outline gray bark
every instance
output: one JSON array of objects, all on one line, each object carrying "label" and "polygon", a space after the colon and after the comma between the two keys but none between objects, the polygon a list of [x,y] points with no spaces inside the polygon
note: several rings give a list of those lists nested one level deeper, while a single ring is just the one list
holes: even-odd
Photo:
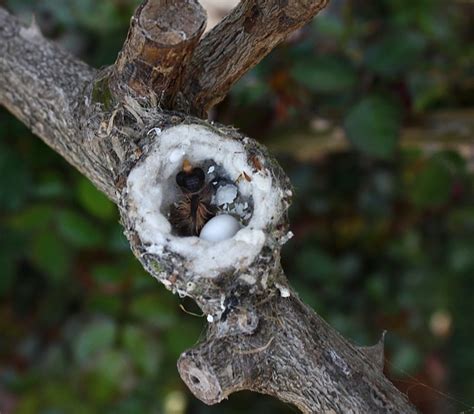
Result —
[{"label": "gray bark", "polygon": [[[291,292],[290,297],[282,299],[278,294],[268,297],[266,302],[256,308],[261,325],[250,335],[226,336],[220,337],[217,326],[210,325],[205,340],[181,356],[178,365],[182,378],[198,398],[209,404],[219,402],[233,392],[247,389],[274,396],[280,400],[296,405],[303,413],[415,413],[414,409],[408,405],[405,398],[384,376],[379,361],[370,359],[365,348],[357,349],[335,331],[298,299],[295,293]],[[376,358],[383,354],[376,352]]]},{"label": "gray bark", "polygon": [[[132,24],[128,39],[116,66],[99,72],[86,66],[43,38],[35,27],[23,28],[14,17],[0,8],[0,102],[49,145],[86,176],[119,206],[124,227],[134,253],[149,272],[175,291],[184,292],[195,299],[204,312],[216,316],[202,343],[182,355],[178,363],[179,372],[191,391],[205,403],[214,404],[236,391],[246,389],[268,394],[295,405],[304,413],[414,413],[415,409],[382,373],[383,348],[359,349],[348,342],[301,301],[289,287],[279,264],[280,251],[287,229],[286,211],[290,196],[288,180],[274,159],[257,143],[232,129],[209,124],[182,112],[172,112],[175,107],[202,114],[223,97],[233,83],[266,54],[291,31],[305,23],[325,5],[326,1],[246,1],[197,45],[204,22],[194,1],[189,1],[189,15],[179,17],[190,22],[189,42],[184,44],[151,29],[145,33],[148,53],[130,54],[130,46],[146,29],[146,25]],[[168,252],[154,253],[137,230],[127,186],[130,172],[145,161],[160,142],[158,133],[183,124],[195,126],[204,125],[222,137],[242,145],[253,173],[273,176],[273,187],[282,194],[281,209],[275,212],[282,219],[267,226],[265,243],[254,262],[243,270],[238,263],[211,279],[194,274],[187,258]],[[148,0],[135,14],[148,10],[147,20],[153,27],[153,6],[162,7],[166,2]],[[162,77],[153,77],[151,68],[166,68],[173,72],[170,83]],[[156,101],[161,89],[170,98],[166,112]],[[239,276],[244,273],[257,282],[253,285],[242,283]],[[174,55],[168,50],[162,60],[165,47],[176,50]],[[165,90],[172,84],[173,91],[170,95]],[[176,56],[176,66],[170,56]]]},{"label": "gray bark", "polygon": [[243,0],[224,20],[205,36],[198,46],[186,71],[183,92],[182,109],[198,115],[206,114],[211,107],[221,101],[228,93],[232,85],[269,53],[275,46],[288,37],[288,35],[308,22],[321,10],[326,6],[329,0],[263,0],[259,1],[249,0]]},{"label": "gray bark", "polygon": [[147,0],[139,7],[132,18],[130,30],[127,39],[114,67],[113,81],[118,89],[126,87],[127,91],[121,91],[121,95],[131,93],[140,97],[148,98],[152,94],[156,95],[157,104],[161,106],[169,106],[180,89],[180,85],[182,72],[191,56],[206,26],[206,13],[197,1],[177,0],[170,2],[166,0],[154,1]]},{"label": "gray bark", "polygon": [[45,40],[38,29],[34,24],[27,28],[21,26],[15,18],[0,8],[0,103],[4,106],[56,151],[81,172],[93,181],[105,192],[111,196],[110,191],[111,184],[105,171],[101,170],[90,150],[90,145],[84,144],[79,123],[80,117],[76,116],[86,97],[84,91],[93,81],[96,71],[68,54],[52,43]]}]

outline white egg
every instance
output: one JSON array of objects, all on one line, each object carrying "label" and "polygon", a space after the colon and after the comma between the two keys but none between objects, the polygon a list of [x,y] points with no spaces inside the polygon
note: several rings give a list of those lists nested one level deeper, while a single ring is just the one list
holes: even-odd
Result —
[{"label": "white egg", "polygon": [[228,239],[232,237],[239,231],[241,227],[239,222],[233,216],[225,214],[220,215],[216,216],[207,222],[202,229],[199,236],[202,239],[212,242],[219,242]]}]

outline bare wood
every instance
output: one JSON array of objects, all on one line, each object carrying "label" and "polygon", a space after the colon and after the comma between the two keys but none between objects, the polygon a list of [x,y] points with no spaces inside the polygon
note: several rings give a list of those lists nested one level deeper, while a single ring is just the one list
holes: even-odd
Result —
[{"label": "bare wood", "polygon": [[242,0],[240,4],[220,23],[209,32],[199,44],[187,69],[182,90],[183,100],[180,104],[184,110],[204,117],[210,108],[222,100],[227,94],[233,84],[237,81],[250,69],[263,59],[274,47],[285,39],[292,32],[306,24],[320,11],[326,6],[329,0]]},{"label": "bare wood", "polygon": [[158,102],[162,107],[166,107],[172,100],[180,88],[180,76],[185,66],[205,29],[206,23],[206,13],[197,0],[146,0],[139,7],[132,18],[129,32],[123,48],[119,55],[114,68],[114,82],[117,87],[129,86],[128,93],[132,92],[138,96],[147,98],[156,93]]},{"label": "bare wood", "polygon": [[[296,293],[286,290],[286,280],[279,266],[280,240],[288,225],[284,216],[282,222],[267,230],[272,249],[260,252],[258,258],[248,269],[259,281],[260,288],[243,288],[239,283],[239,274],[227,271],[212,279],[202,279],[196,289],[207,294],[193,295],[205,313],[222,311],[222,299],[228,305],[219,320],[209,326],[207,338],[201,345],[183,355],[179,363],[179,369],[185,381],[197,397],[208,403],[216,403],[234,391],[245,389],[266,393],[294,404],[304,412],[364,413],[369,412],[414,413],[414,409],[383,375],[377,362],[370,359],[368,352],[355,348],[296,298]],[[244,142],[248,160],[258,154],[260,164],[267,165],[277,191],[287,197],[289,190],[288,180],[274,159],[256,142],[232,129],[210,124],[184,114],[166,113],[131,94],[115,99],[111,95],[109,80],[114,67],[99,73],[73,58],[43,38],[35,27],[24,28],[10,15],[0,8],[0,104],[4,105],[55,150],[88,177],[120,207],[122,221],[133,251],[152,275],[167,278],[168,287],[187,288],[189,274],[176,270],[187,263],[187,257],[168,256],[160,263],[153,262],[157,258],[133,231],[133,211],[127,210],[127,177],[134,167],[145,162],[152,147],[159,141],[156,137],[158,132],[182,123],[195,127],[204,126],[235,142]],[[266,5],[271,9],[260,9],[239,22],[245,24],[242,45],[255,46],[252,39],[261,39],[261,30],[252,25],[270,23],[258,13],[263,10],[278,18],[279,30],[300,25],[296,20],[309,18],[304,6],[316,13],[313,2],[279,2],[283,14],[270,6],[271,2],[262,1],[259,7]],[[231,81],[223,74],[220,79],[227,83],[219,91],[219,97]],[[204,73],[218,75],[217,66],[209,65],[215,69]],[[249,66],[242,65],[239,70],[240,76]],[[253,2],[244,2],[241,12]],[[276,42],[264,43],[269,50]],[[204,93],[204,108],[209,105]],[[150,77],[141,79],[146,86]],[[180,72],[181,64],[172,69]]]}]

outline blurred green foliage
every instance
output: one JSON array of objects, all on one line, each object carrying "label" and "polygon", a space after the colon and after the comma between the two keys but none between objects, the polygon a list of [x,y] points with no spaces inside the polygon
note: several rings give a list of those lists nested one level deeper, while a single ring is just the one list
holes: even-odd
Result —
[{"label": "blurred green foliage", "polygon": [[[399,130],[438,109],[468,108],[474,106],[472,3],[431,0],[333,1],[329,10],[275,51],[233,88],[229,98],[218,107],[214,116],[222,122],[233,123],[272,146],[272,137],[277,133],[290,142],[297,131],[307,129],[316,116],[343,126],[352,147],[324,154],[316,161],[301,162],[291,150],[278,154],[295,187],[295,200],[290,211],[295,237],[284,250],[283,262],[289,277],[303,298],[345,335],[361,346],[374,343],[384,329],[388,329],[386,374],[426,413],[455,413],[469,408],[430,389],[436,389],[468,404],[474,404],[474,326],[472,322],[474,286],[474,176],[471,163],[457,150],[422,151],[418,146],[400,148]],[[183,413],[294,412],[293,408],[261,396],[240,393],[218,407],[207,407],[192,398],[176,374],[176,357],[197,340],[206,322],[182,312],[179,303],[193,311],[193,303],[183,302],[146,275],[130,252],[119,225],[116,208],[85,179],[2,108],[0,122],[0,412],[24,414],[75,413]],[[112,63],[125,37],[130,17],[137,0],[49,1],[11,0],[5,4],[17,14],[28,18],[33,10],[44,33],[96,67]]]}]

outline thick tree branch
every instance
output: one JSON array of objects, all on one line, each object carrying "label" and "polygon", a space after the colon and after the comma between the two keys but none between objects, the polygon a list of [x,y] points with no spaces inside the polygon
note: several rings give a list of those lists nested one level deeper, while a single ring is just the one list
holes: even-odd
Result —
[{"label": "thick tree branch", "polygon": [[359,350],[343,338],[317,315],[299,300],[295,293],[291,292],[289,297],[282,297],[278,292],[265,300],[255,309],[259,319],[258,328],[250,335],[220,337],[218,324],[210,325],[204,340],[193,349],[182,354],[178,363],[179,372],[187,385],[198,398],[209,404],[215,404],[234,392],[247,389],[274,396],[284,401],[295,405],[304,413],[399,413],[408,414],[416,412],[385,376],[381,375],[380,358],[384,354],[380,348],[369,353]]},{"label": "thick tree branch", "polygon": [[[344,339],[309,308],[303,304],[289,288],[280,266],[280,247],[288,239],[286,211],[291,195],[290,183],[274,159],[257,143],[234,130],[189,119],[179,125],[160,132],[158,141],[152,145],[148,155],[128,175],[127,184],[121,194],[120,209],[127,236],[134,252],[146,269],[172,291],[193,298],[207,316],[210,323],[205,340],[181,356],[178,366],[181,376],[196,397],[208,404],[215,404],[234,392],[246,389],[268,394],[295,405],[305,413],[391,413],[408,414],[417,412],[383,374],[383,342],[373,347],[357,348]],[[210,158],[233,179],[242,171],[247,175],[239,191],[249,187],[254,204],[252,219],[233,239],[209,244],[198,238],[177,237],[166,221],[166,210],[174,196],[168,194],[183,156],[199,164]]]},{"label": "thick tree branch", "polygon": [[[183,113],[163,112],[155,96],[176,97],[175,104],[190,102],[193,111],[202,113],[221,98],[234,82],[292,30],[300,26],[325,5],[325,1],[246,1],[200,45],[187,72],[189,83],[176,95],[184,67],[201,29],[200,10],[195,24],[185,36],[190,42],[169,43],[170,50],[162,46],[176,35],[166,32],[173,24],[174,13],[163,13],[167,1],[147,0],[137,12],[123,52],[113,67],[98,73],[76,60],[42,37],[35,27],[24,28],[11,16],[0,8],[0,102],[71,163],[88,177],[118,205],[124,229],[134,253],[148,271],[172,291],[193,298],[207,315],[210,325],[206,341],[180,358],[179,368],[184,380],[197,397],[208,403],[215,403],[236,390],[249,389],[269,394],[298,406],[303,412],[346,413],[413,413],[414,409],[383,375],[380,366],[380,350],[361,350],[353,347],[301,302],[289,288],[280,266],[280,249],[289,237],[286,211],[292,195],[289,180],[276,161],[262,146],[234,129],[208,123]],[[207,180],[230,184],[242,202],[239,218],[242,228],[231,238],[215,243],[196,237],[180,237],[170,223],[170,209],[182,195],[176,184],[176,174],[182,167],[184,158],[205,168]],[[190,10],[195,10],[196,1],[183,1],[183,14],[177,11],[180,28]]]},{"label": "thick tree branch", "polygon": [[28,28],[23,27],[16,18],[0,7],[0,102],[50,146],[90,179],[112,198],[116,197],[111,191],[110,175],[100,165],[90,147],[83,139],[80,129],[78,112],[83,104],[85,88],[90,85],[95,75],[96,71],[74,58],[51,42],[44,39],[34,23]]},{"label": "thick tree branch", "polygon": [[321,10],[326,6],[329,0],[242,0],[240,4],[222,21],[207,34],[199,44],[187,69],[182,90],[183,100],[180,104],[185,110],[200,116],[205,115],[210,108],[219,102],[226,96],[232,85],[254,66],[291,33],[306,24]]}]

